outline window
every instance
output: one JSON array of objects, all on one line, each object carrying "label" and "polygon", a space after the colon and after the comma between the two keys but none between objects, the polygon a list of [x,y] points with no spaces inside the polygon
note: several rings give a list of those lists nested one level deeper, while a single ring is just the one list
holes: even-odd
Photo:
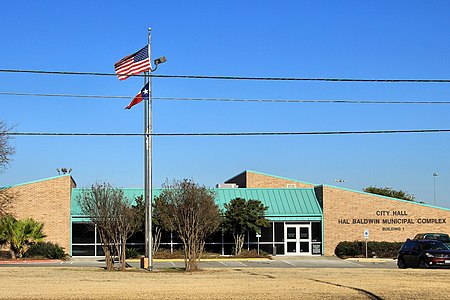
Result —
[{"label": "window", "polygon": [[287,184],[287,188],[296,188],[296,184]]},{"label": "window", "polygon": [[84,223],[72,223],[72,243],[77,244],[91,244],[95,243],[95,232],[94,228],[92,224]]},{"label": "window", "polygon": [[404,251],[408,251],[412,249],[412,241],[406,241],[403,246],[402,249]]},{"label": "window", "polygon": [[312,233],[312,242],[322,242],[322,231],[321,222],[312,222],[311,225],[312,225],[311,229]]}]

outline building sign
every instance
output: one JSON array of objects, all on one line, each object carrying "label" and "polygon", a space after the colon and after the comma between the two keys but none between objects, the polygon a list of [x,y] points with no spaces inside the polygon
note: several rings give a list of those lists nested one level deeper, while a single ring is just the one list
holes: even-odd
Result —
[{"label": "building sign", "polygon": [[312,254],[321,254],[321,244],[312,244]]},{"label": "building sign", "polygon": [[403,226],[407,226],[413,224],[447,224],[447,218],[435,218],[413,217],[405,210],[376,210],[372,218],[352,218],[338,219],[337,222],[340,225],[373,225],[388,226],[381,229],[384,231],[389,231],[404,230]]},{"label": "building sign", "polygon": [[365,229],[364,232],[364,238],[367,239],[369,238],[369,229]]}]

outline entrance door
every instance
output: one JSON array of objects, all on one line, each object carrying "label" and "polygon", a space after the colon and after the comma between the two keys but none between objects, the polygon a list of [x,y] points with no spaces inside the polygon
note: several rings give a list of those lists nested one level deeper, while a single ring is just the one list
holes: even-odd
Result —
[{"label": "entrance door", "polygon": [[285,224],[285,243],[286,255],[311,255],[311,229],[310,225],[303,224],[299,225]]}]

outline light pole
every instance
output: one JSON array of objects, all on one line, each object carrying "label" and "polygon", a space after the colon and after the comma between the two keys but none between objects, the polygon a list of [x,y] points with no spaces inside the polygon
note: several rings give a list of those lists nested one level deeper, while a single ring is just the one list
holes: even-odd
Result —
[{"label": "light pole", "polygon": [[434,205],[436,205],[436,177],[440,175],[436,172],[431,175],[433,176],[434,194],[433,192]]},{"label": "light pole", "polygon": [[337,183],[344,183],[347,181],[343,179],[335,179],[334,182]]}]

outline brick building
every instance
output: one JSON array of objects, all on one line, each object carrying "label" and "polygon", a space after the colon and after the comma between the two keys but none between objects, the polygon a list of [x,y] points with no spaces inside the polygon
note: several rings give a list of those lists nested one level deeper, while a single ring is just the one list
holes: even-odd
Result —
[{"label": "brick building", "polygon": [[323,211],[323,245],[324,255],[334,255],[334,250],[339,241],[347,241],[364,240],[364,231],[368,231],[370,241],[402,242],[407,238],[411,238],[421,232],[435,232],[450,233],[450,209],[414,202],[387,197],[326,185],[318,185],[252,171],[244,171],[244,172],[226,181],[226,183],[235,183],[242,187],[252,188],[256,187],[275,188],[285,188],[292,187],[299,188],[314,189],[316,197]]},{"label": "brick building", "polygon": [[70,249],[71,244],[70,237],[71,225],[70,202],[71,204],[72,191],[77,185],[70,175],[64,175],[16,185],[7,188],[13,196],[13,204],[11,208],[11,214],[18,219],[31,218],[45,224],[43,229],[46,236],[46,240],[57,243],[66,249]]},{"label": "brick building", "polygon": [[[250,249],[258,247],[267,252],[274,252],[278,255],[334,255],[334,249],[340,241],[364,240],[364,232],[369,233],[369,241],[403,241],[421,232],[450,232],[450,209],[370,194],[338,187],[314,184],[252,171],[244,171],[221,184],[215,189],[219,206],[237,197],[260,200],[269,208],[267,214],[271,227],[261,229],[261,235],[258,239],[254,233],[248,233],[244,247]],[[74,256],[86,255],[91,256],[103,255],[94,230],[87,225],[89,218],[81,214],[76,202],[76,197],[80,192],[70,174],[55,177],[9,187],[16,195],[12,212],[18,218],[32,217],[36,220],[44,223],[44,231],[47,236],[47,240],[58,243]],[[209,239],[207,246],[212,250],[226,254],[231,252],[232,243],[226,233],[219,233]],[[171,248],[179,246],[176,236],[170,234],[162,238],[162,247]],[[142,189],[124,189],[126,195],[131,199],[142,194]],[[130,241],[135,248],[143,247],[142,235]],[[160,189],[155,189],[154,194],[158,193]]]}]

